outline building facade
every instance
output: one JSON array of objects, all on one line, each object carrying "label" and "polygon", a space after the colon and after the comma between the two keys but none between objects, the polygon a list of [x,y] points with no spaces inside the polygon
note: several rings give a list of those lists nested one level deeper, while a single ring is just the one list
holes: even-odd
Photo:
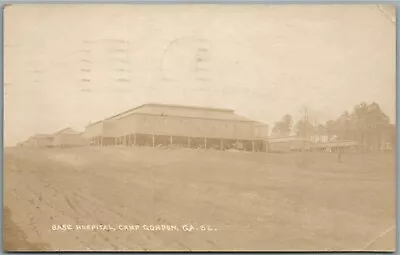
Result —
[{"label": "building facade", "polygon": [[91,141],[91,144],[99,146],[118,145],[140,145],[157,147],[166,145],[195,148],[204,147],[202,148],[229,149],[235,148],[239,149],[259,151],[266,151],[266,142],[268,134],[268,125],[238,115],[232,110],[226,109],[173,105],[153,104],[146,104],[87,126],[85,133],[85,137]]},{"label": "building facade", "polygon": [[271,137],[268,139],[269,147],[269,152],[283,152],[302,151],[307,151],[311,150],[311,141],[308,139],[296,136],[287,136],[283,137]]},{"label": "building facade", "polygon": [[21,147],[40,148],[53,147],[53,138],[51,135],[41,134],[36,134],[21,144]]},{"label": "building facade", "polygon": [[318,143],[313,144],[312,148],[314,151],[327,152],[342,152],[359,151],[361,147],[357,142],[350,140],[335,140],[331,141]]},{"label": "building facade", "polygon": [[70,147],[83,146],[87,144],[87,140],[83,138],[82,134],[81,133],[76,131],[71,128],[66,128],[64,129],[59,131],[52,135],[53,137],[53,146],[56,147]]},{"label": "building facade", "polygon": [[310,141],[313,143],[323,143],[327,142],[331,140],[331,138],[328,134],[318,133],[316,134],[314,134],[310,135]]}]

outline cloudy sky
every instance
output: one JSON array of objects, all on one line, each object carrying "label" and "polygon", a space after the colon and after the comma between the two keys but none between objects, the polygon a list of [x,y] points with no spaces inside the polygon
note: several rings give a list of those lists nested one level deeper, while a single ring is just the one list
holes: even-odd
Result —
[{"label": "cloudy sky", "polygon": [[36,133],[51,133],[68,126],[82,129],[85,125],[144,103],[151,102],[231,108],[241,115],[271,124],[287,113],[297,116],[301,107],[307,106],[320,121],[336,117],[345,110],[351,110],[356,103],[377,101],[394,123],[395,115],[395,25],[391,19],[394,12],[389,6],[381,7],[373,5],[153,5],[14,5],[5,8],[5,72],[5,145],[12,145]]}]

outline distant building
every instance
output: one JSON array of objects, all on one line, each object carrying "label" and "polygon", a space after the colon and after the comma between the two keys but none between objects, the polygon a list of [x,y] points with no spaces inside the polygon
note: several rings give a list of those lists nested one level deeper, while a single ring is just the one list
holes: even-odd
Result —
[{"label": "distant building", "polygon": [[327,134],[323,133],[316,133],[318,134],[314,134],[310,135],[310,141],[313,143],[322,143],[330,141],[333,138],[331,137]]},{"label": "distant building", "polygon": [[266,151],[266,142],[268,135],[268,125],[237,115],[234,110],[215,108],[159,104],[145,104],[101,121],[88,125],[83,135],[94,145],[100,146],[121,145],[131,146],[132,145],[151,146],[156,147],[165,145],[195,148],[238,149],[260,151]]},{"label": "distant building", "polygon": [[293,135],[289,135],[291,136],[273,136],[269,137],[268,141],[269,143],[269,151],[272,152],[282,152],[303,151],[309,151],[311,148],[311,141],[308,139]]},{"label": "distant building", "polygon": [[76,131],[71,128],[65,128],[53,134],[53,146],[58,147],[69,147],[82,146],[86,144],[87,144],[87,142],[84,138],[81,132]]},{"label": "distant building", "polygon": [[334,140],[326,142],[316,143],[312,144],[312,149],[316,151],[328,152],[345,151],[349,151],[353,150],[355,151],[360,149],[361,145],[354,141],[350,140]]},{"label": "distant building", "polygon": [[53,145],[53,138],[51,135],[41,134],[36,134],[28,139],[28,140],[24,142],[22,146],[24,147],[39,148],[52,147]]}]

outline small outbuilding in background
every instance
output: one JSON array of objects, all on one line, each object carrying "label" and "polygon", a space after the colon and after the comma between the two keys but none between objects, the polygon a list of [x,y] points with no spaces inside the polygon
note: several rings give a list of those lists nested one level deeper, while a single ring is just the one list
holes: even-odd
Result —
[{"label": "small outbuilding in background", "polygon": [[87,144],[87,142],[82,135],[82,133],[74,130],[75,129],[69,128],[65,128],[53,134],[53,146],[56,147],[70,147],[83,146]]}]

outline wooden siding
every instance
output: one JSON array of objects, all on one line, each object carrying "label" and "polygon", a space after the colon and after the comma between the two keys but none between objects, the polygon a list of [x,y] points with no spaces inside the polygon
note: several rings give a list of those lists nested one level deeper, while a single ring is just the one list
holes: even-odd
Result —
[{"label": "wooden siding", "polygon": [[83,135],[85,138],[89,138],[97,136],[99,136],[103,135],[103,122],[97,122],[97,123],[90,125],[85,128],[85,131]]},{"label": "wooden siding", "polygon": [[308,141],[304,141],[294,140],[292,141],[288,141],[270,142],[269,145],[269,150],[272,152],[287,152],[291,151],[310,150],[311,148],[311,143]]},{"label": "wooden siding", "polygon": [[255,132],[255,137],[260,138],[264,138],[264,139],[268,137],[269,129],[268,130],[268,125],[266,124],[256,124],[254,128]]},{"label": "wooden siding", "polygon": [[53,137],[49,136],[37,136],[29,138],[25,143],[25,146],[28,147],[51,147],[53,144]]},{"label": "wooden siding", "polygon": [[86,141],[81,135],[77,134],[59,134],[54,137],[54,143],[53,141],[54,146],[81,146],[86,144]]},{"label": "wooden siding", "polygon": [[235,114],[234,110],[217,108],[199,107],[190,106],[174,105],[152,104],[146,104],[114,116],[108,119],[121,119],[133,114],[140,114],[160,116],[160,115],[169,116],[203,119],[224,120],[230,120],[252,122],[252,121],[242,116]]},{"label": "wooden siding", "polygon": [[261,126],[251,122],[247,122],[223,120],[218,120],[191,118],[169,116],[138,114],[133,114],[117,120],[109,120],[104,122],[104,137],[117,137],[134,133],[141,133],[161,135],[184,136],[199,137],[243,139],[253,139],[265,137],[268,132],[268,125]]},{"label": "wooden siding", "polygon": [[269,141],[269,150],[272,152],[286,152],[293,151],[306,150],[310,150],[311,148],[311,142],[308,140],[301,137],[293,136],[287,136],[285,137],[270,137],[268,141]]}]

